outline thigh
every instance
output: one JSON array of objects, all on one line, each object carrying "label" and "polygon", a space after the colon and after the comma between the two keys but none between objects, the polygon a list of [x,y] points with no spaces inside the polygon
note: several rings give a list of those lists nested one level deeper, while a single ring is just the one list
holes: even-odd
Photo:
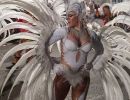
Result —
[{"label": "thigh", "polygon": [[78,84],[74,87],[72,87],[72,100],[86,100],[86,97],[88,92],[90,81],[90,77],[86,76],[88,77],[83,78],[83,81],[79,84]]},{"label": "thigh", "polygon": [[55,91],[55,96],[56,100],[64,100],[66,97],[68,93],[70,88],[70,84],[69,83],[64,77],[60,75],[56,75],[56,76],[54,80],[54,91],[55,89],[54,93]]}]

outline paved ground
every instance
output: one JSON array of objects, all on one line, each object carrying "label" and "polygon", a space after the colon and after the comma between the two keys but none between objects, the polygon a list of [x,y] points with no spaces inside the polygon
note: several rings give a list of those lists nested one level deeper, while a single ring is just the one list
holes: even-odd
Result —
[{"label": "paved ground", "polygon": [[[102,85],[99,74],[92,71],[91,74],[91,80],[88,94],[87,99],[88,100],[105,100],[104,93],[102,86]],[[8,72],[9,71],[4,68],[2,68],[2,70],[0,72],[0,88],[1,86],[1,85],[3,81],[3,80],[6,76],[6,75]],[[4,54],[8,49],[12,47],[12,45],[7,45],[9,46],[0,47],[0,60]],[[19,90],[20,85],[19,87],[18,85],[15,89],[15,91],[12,95],[12,97],[13,99],[11,100],[18,100],[17,97],[18,94],[17,94]],[[1,96],[0,100],[6,100],[8,91],[2,96]],[[10,63],[12,59],[11,57],[10,59],[8,59],[4,65],[5,66],[10,65]],[[66,100],[71,100],[70,95],[70,93],[68,97]],[[55,53],[56,55],[56,52]]]}]

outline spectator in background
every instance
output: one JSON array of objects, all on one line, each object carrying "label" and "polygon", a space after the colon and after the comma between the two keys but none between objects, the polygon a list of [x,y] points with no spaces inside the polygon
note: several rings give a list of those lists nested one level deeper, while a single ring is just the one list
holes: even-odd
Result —
[{"label": "spectator in background", "polygon": [[96,13],[95,14],[95,18],[99,18],[103,20],[103,24],[105,25],[105,24],[113,19],[113,17],[109,6],[107,5],[103,6],[103,10],[102,8],[103,12],[104,15],[100,15],[98,8],[100,7],[95,4]]},{"label": "spectator in background", "polygon": [[[17,62],[25,52],[30,51],[28,50],[20,50],[22,51],[18,51],[14,56],[14,60],[13,58],[12,65],[5,68],[10,69],[17,63]],[[17,33],[22,32],[27,32],[32,33],[27,30],[22,28],[18,28],[20,29],[17,29]],[[32,23],[30,23],[23,19],[18,19],[15,21],[19,22],[31,24]],[[20,39],[19,42],[19,44],[29,41],[30,40],[24,39]],[[34,18],[36,17],[34,17],[28,12],[24,10],[24,14],[25,13],[33,17]],[[29,59],[28,58],[28,60],[29,60]]]}]

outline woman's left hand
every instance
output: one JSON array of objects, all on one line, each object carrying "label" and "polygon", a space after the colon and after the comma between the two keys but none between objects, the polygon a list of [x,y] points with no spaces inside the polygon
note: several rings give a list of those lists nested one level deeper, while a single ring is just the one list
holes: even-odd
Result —
[{"label": "woman's left hand", "polygon": [[93,64],[92,63],[89,63],[85,64],[84,68],[89,71],[90,70],[93,68]]},{"label": "woman's left hand", "polygon": [[88,63],[86,64],[80,69],[82,73],[87,73],[88,72],[89,73],[93,66],[92,63]]}]

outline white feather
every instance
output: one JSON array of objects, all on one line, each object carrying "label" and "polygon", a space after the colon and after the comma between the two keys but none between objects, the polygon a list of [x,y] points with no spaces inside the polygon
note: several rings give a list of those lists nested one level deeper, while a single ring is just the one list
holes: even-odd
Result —
[{"label": "white feather", "polygon": [[37,45],[36,46],[37,42],[25,42],[27,43],[23,43],[18,45],[14,47],[6,53],[0,62],[0,68],[1,68],[5,60],[10,56],[14,54],[18,51],[25,49],[28,49],[35,48]]},{"label": "white feather", "polygon": [[37,41],[38,43],[39,39],[40,36],[34,34],[27,32],[29,33],[25,32],[19,32],[21,33],[11,35],[4,39],[0,42],[0,46],[1,46],[8,42],[12,40],[19,39],[26,39],[36,41]]}]

